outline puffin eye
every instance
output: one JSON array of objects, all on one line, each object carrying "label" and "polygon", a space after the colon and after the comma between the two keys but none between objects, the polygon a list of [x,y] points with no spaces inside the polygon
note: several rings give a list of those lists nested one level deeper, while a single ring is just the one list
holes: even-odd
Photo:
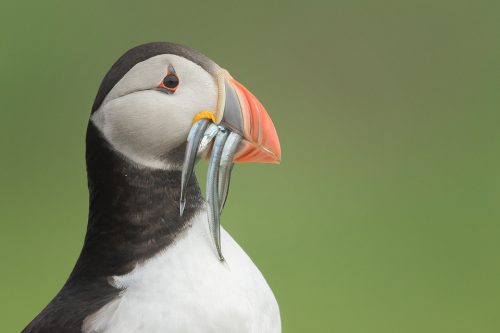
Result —
[{"label": "puffin eye", "polygon": [[168,67],[167,75],[163,78],[162,82],[158,85],[158,89],[164,92],[169,93],[171,94],[175,92],[179,84],[179,79],[175,72],[174,68],[171,66]]},{"label": "puffin eye", "polygon": [[169,89],[174,89],[178,86],[179,82],[179,81],[178,77],[174,74],[168,74],[163,80],[162,82],[165,87]]}]

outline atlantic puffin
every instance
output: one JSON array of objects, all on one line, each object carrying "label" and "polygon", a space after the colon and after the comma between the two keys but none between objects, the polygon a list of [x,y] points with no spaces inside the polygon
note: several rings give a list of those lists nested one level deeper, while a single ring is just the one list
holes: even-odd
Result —
[{"label": "atlantic puffin", "polygon": [[[134,47],[120,57],[103,78],[92,108],[86,135],[86,157],[89,197],[88,226],[81,253],[67,281],[57,295],[22,332],[29,333],[274,333],[282,331],[278,304],[267,282],[250,258],[220,225],[221,212],[228,193],[229,178],[234,163],[243,162],[279,163],[281,155],[279,140],[274,126],[267,112],[254,95],[215,62],[194,49],[174,43],[156,42]],[[206,195],[202,194],[192,168],[197,160],[209,160]]]}]

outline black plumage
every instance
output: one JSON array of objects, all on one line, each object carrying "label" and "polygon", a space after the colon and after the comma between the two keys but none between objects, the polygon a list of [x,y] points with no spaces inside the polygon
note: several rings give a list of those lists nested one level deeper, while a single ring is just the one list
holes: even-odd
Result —
[{"label": "black plumage", "polygon": [[[155,169],[139,166],[112,148],[92,122],[88,126],[86,144],[86,155],[89,195],[89,211],[87,232],[81,253],[75,266],[63,288],[39,315],[24,329],[23,333],[80,333],[83,320],[119,295],[120,290],[112,286],[107,279],[111,276],[127,274],[139,263],[150,258],[173,242],[176,236],[188,226],[188,220],[205,204],[194,175],[189,183],[187,203],[183,216],[179,216],[179,200],[181,176],[181,171]],[[130,68],[139,62],[159,54],[178,54],[196,62],[206,69],[216,66],[210,59],[186,47],[168,43],[150,43],[135,48],[129,51],[114,64],[102,82],[91,112],[98,108],[110,90]],[[167,155],[168,159],[175,163],[182,164],[183,145]]]}]

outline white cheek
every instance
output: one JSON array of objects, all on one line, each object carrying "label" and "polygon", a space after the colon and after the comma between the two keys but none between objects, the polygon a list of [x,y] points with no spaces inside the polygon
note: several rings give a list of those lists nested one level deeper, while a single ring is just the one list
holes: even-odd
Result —
[{"label": "white cheek", "polygon": [[127,156],[137,156],[143,159],[153,159],[157,158],[183,143],[183,140],[187,135],[192,117],[189,111],[182,104],[174,109],[168,95],[155,91],[144,91],[131,94],[109,102],[102,110],[105,116],[104,126],[102,128],[104,134],[113,145]]},{"label": "white cheek", "polygon": [[[172,169],[180,168],[180,161],[169,161],[164,158],[169,151],[180,146],[186,141],[194,116],[201,111],[214,111],[217,103],[217,87],[215,81],[211,75],[199,66],[183,58],[171,55],[162,55],[138,64],[125,75],[110,92],[101,106],[93,115],[91,119],[104,135],[114,148],[133,161],[139,164],[155,168]],[[167,94],[154,89],[161,79],[158,75],[163,76],[168,64],[173,64],[181,80],[177,90],[174,94]]]},{"label": "white cheek", "polygon": [[[216,98],[215,93],[210,93],[214,89],[210,87],[205,90],[204,95],[190,89],[180,90],[173,95],[169,95],[155,90],[140,91],[114,99],[105,104],[92,116],[92,120],[115,149],[138,164],[156,168],[170,169],[179,168],[179,161],[169,161],[164,158],[168,152],[184,143],[192,124],[192,119],[199,111],[215,110]],[[199,96],[193,96],[196,92]]]}]

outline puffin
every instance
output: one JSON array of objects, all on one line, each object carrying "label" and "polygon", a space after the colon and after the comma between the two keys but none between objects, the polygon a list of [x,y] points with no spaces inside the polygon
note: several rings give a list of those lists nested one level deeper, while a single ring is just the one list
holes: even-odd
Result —
[{"label": "puffin", "polygon": [[[228,194],[231,171],[235,163],[279,163],[281,156],[280,144],[274,124],[264,107],[251,92],[211,59],[190,47],[168,42],[154,42],[137,46],[124,53],[112,66],[102,80],[92,107],[86,134],[86,160],[89,196],[88,224],[81,252],[73,269],[61,290],[22,332],[29,333],[272,333],[282,332],[278,303],[263,275],[245,252],[220,224],[221,214]],[[206,194],[202,194],[193,169],[199,160],[208,161]]]}]

